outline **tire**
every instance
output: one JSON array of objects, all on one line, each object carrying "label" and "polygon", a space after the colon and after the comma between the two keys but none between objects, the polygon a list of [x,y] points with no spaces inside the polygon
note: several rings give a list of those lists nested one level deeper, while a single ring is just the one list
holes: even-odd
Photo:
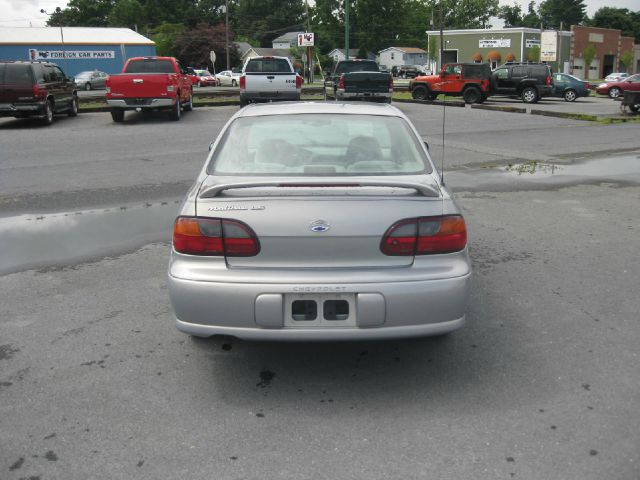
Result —
[{"label": "tire", "polygon": [[54,106],[52,101],[48,99],[45,103],[44,110],[44,114],[42,119],[42,123],[45,125],[51,125],[53,122],[53,118]]},{"label": "tire", "polygon": [[73,97],[68,114],[71,117],[75,117],[78,115],[78,111],[79,101],[77,95],[73,95]]},{"label": "tire", "polygon": [[427,87],[419,85],[414,88],[411,93],[412,94],[412,98],[416,100],[425,100],[428,98],[429,94]]},{"label": "tire", "polygon": [[234,78],[231,83],[232,88],[233,87],[236,87],[237,86],[237,82]]},{"label": "tire", "polygon": [[240,108],[246,107],[245,106],[249,103],[246,100],[242,99],[240,101]]},{"label": "tire", "polygon": [[571,89],[564,91],[563,97],[566,102],[573,102],[576,100],[577,96],[575,91]]},{"label": "tire", "polygon": [[538,102],[538,93],[536,89],[532,87],[526,87],[521,93],[521,98],[524,103],[532,104]]},{"label": "tire", "polygon": [[188,102],[184,104],[184,107],[183,107],[185,111],[192,111],[193,109],[193,93],[194,92],[190,91]]},{"label": "tire", "polygon": [[172,121],[179,121],[181,117],[181,106],[179,92],[176,96],[176,101],[174,105],[171,110],[171,113],[170,117]]},{"label": "tire", "polygon": [[488,96],[487,94],[483,93],[482,93],[479,101],[478,102],[479,104],[483,103],[487,100]]},{"label": "tire", "polygon": [[619,97],[621,93],[621,89],[618,87],[612,87],[608,92],[608,96],[613,99]]},{"label": "tire", "polygon": [[636,113],[640,110],[640,104],[631,104],[633,105],[629,105],[629,109],[633,112],[637,112]]},{"label": "tire", "polygon": [[463,99],[466,104],[470,104],[479,103],[482,95],[479,89],[475,87],[469,87],[464,90],[463,95]]},{"label": "tire", "polygon": [[110,111],[112,118],[112,120],[117,123],[119,123],[123,122],[125,114],[124,110],[117,109],[113,109]]},{"label": "tire", "polygon": [[87,91],[88,91],[92,90],[92,86],[90,82],[86,82],[84,86],[84,90]]}]

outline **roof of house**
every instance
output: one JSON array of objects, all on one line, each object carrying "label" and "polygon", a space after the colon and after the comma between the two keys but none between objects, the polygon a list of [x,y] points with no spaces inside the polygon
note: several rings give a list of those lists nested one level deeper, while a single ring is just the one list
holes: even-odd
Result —
[{"label": "roof of house", "polygon": [[237,48],[241,56],[253,47],[247,42],[233,42],[234,44]]},{"label": "roof of house", "polygon": [[424,50],[420,48],[412,47],[400,47],[392,46],[394,47],[389,47],[380,51],[379,53],[389,50],[394,49],[400,51],[404,53],[411,53],[424,54],[428,53]]},{"label": "roof of house", "polygon": [[259,56],[277,56],[292,57],[288,49],[284,49],[264,48],[251,47],[243,56],[252,51]]},{"label": "roof of house", "polygon": [[[355,56],[359,53],[359,49],[349,49],[349,55],[351,56]],[[340,49],[336,48],[337,49],[333,49],[329,54],[330,55],[334,54],[334,52],[339,52],[343,54],[344,56],[344,48]]]},{"label": "roof of house", "polygon": [[298,34],[301,33],[305,33],[296,31],[294,32],[288,32],[274,39],[272,42],[276,43],[285,42],[291,42],[295,40],[297,43]]},{"label": "roof of house", "polygon": [[80,27],[0,27],[0,44],[19,45],[54,45],[58,44],[73,45],[156,45],[153,41],[128,28]]}]

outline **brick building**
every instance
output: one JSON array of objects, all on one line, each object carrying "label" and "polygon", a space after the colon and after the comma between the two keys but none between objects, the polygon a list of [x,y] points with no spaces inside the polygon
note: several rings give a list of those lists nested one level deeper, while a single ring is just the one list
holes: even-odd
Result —
[{"label": "brick building", "polygon": [[[613,72],[627,71],[629,73],[634,73],[634,65],[628,66],[621,65],[620,56],[629,51],[633,53],[635,49],[633,37],[623,37],[620,30],[571,25],[572,34],[571,47],[571,60],[573,67],[573,72],[576,76],[587,79],[603,78]],[[596,49],[596,54],[589,68],[589,72],[585,73],[583,53],[586,47],[592,43]]]}]

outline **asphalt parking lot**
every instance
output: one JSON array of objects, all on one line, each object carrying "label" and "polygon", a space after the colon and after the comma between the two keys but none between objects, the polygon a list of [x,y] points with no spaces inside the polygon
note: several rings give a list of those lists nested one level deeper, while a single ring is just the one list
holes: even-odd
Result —
[{"label": "asphalt parking lot", "polygon": [[[175,331],[165,281],[172,218],[183,195],[201,168],[209,143],[238,107],[195,108],[176,123],[161,115],[130,114],[123,124],[113,124],[108,113],[86,113],[75,119],[60,115],[49,128],[28,120],[0,119],[0,355],[0,478],[6,479],[309,478],[636,479],[640,473],[640,384],[639,261],[640,147],[637,123],[614,124],[467,108],[446,108],[444,144],[445,180],[455,192],[467,220],[474,277],[467,327],[444,338],[386,342],[311,344],[250,343],[230,339],[194,340]],[[429,143],[436,164],[443,162],[442,106],[397,103]],[[600,110],[610,107],[610,99],[579,99],[575,105]],[[549,107],[566,108],[563,100],[544,100]]]}]

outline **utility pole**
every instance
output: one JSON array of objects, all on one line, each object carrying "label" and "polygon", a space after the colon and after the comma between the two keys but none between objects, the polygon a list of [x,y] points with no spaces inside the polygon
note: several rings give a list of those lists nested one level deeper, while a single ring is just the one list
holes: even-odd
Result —
[{"label": "utility pole", "polygon": [[[225,26],[226,24],[225,33],[226,41],[225,45],[226,55],[226,68],[227,70],[231,70],[230,66],[229,45],[229,28],[228,5],[228,0],[225,0]],[[215,70],[215,65],[214,68]]]},{"label": "utility pole", "polygon": [[[308,83],[313,83],[313,66],[312,47],[307,47],[307,60],[309,71],[308,79]],[[305,0],[305,11],[307,22],[307,33],[309,33],[311,29],[310,28],[310,20],[309,13],[308,0]]]},{"label": "utility pole", "polygon": [[350,0],[345,0],[345,56],[348,61],[349,58],[349,8]]},{"label": "utility pole", "polygon": [[564,71],[563,66],[561,61],[562,55],[562,37],[563,23],[561,20],[560,25],[560,29],[558,33],[559,35],[559,43],[557,56],[558,66],[558,72],[563,73],[564,73]]},{"label": "utility pole", "polygon": [[[67,57],[66,52],[64,40],[63,29],[62,22],[60,25],[61,45],[62,47],[63,63],[65,74],[66,75],[68,75],[66,57]],[[40,12],[49,16],[53,15],[49,13],[45,10],[41,8]],[[59,14],[61,10],[60,7],[56,7],[55,12]]]}]

